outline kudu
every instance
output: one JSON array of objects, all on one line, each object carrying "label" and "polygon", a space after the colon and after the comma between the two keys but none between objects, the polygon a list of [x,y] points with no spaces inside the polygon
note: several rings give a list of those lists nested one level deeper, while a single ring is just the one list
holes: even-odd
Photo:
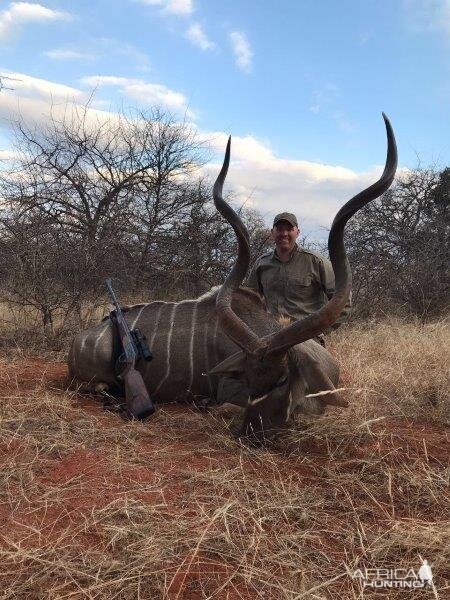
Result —
[{"label": "kudu", "polygon": [[[146,336],[155,359],[151,362],[138,366],[151,396],[157,402],[215,396],[220,377],[239,378],[246,393],[244,420],[239,435],[253,435],[259,438],[285,425],[295,408],[305,412],[322,413],[326,404],[348,405],[335,390],[338,383],[339,369],[336,361],[328,351],[313,339],[336,321],[348,300],[351,288],[351,270],[346,254],[343,237],[345,223],[361,208],[384,193],[392,183],[397,165],[397,152],[394,134],[388,118],[383,114],[387,133],[388,149],[384,172],[377,182],[355,196],[340,209],[333,222],[329,236],[329,252],[336,282],[334,295],[320,310],[283,328],[275,317],[267,313],[262,299],[255,292],[240,286],[248,270],[250,257],[248,233],[240,218],[222,198],[222,190],[230,159],[230,139],[227,146],[224,162],[212,192],[216,207],[233,228],[238,240],[238,257],[230,273],[221,287],[198,298],[176,302],[157,301],[133,306],[125,314],[131,329],[138,326]],[[72,378],[93,385],[114,385],[116,381],[113,366],[113,336],[111,324],[108,320],[75,336],[69,356],[69,371]],[[326,392],[313,398],[305,396]]]}]

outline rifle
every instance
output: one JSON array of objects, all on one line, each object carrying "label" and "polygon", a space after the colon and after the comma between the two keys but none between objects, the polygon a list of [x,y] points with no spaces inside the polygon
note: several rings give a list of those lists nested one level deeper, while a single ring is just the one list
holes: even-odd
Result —
[{"label": "rifle", "polygon": [[115,308],[110,314],[110,318],[117,329],[123,350],[116,363],[116,369],[117,377],[124,381],[126,403],[127,409],[130,415],[139,419],[143,419],[155,412],[155,407],[149,395],[141,374],[135,367],[136,361],[142,358],[149,362],[153,357],[146,343],[145,338],[137,328],[131,331],[124,317],[113,288],[111,279],[107,279],[106,284],[111,300]]}]

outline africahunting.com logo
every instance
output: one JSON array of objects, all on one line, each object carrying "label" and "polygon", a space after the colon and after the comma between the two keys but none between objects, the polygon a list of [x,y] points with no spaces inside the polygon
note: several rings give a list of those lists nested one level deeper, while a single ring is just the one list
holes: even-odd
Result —
[{"label": "africahunting.com logo", "polygon": [[366,568],[358,569],[353,572],[352,578],[360,584],[364,588],[372,588],[381,589],[385,588],[408,589],[416,589],[431,588],[433,577],[431,567],[425,559],[418,570],[412,568],[396,568],[386,567]]}]

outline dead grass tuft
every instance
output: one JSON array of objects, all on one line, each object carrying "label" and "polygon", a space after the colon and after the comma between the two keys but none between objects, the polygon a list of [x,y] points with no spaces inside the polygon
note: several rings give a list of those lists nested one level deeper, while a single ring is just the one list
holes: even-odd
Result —
[{"label": "dead grass tuft", "polygon": [[375,416],[379,414],[418,418],[427,422],[450,423],[450,413],[448,400],[449,388],[450,352],[449,348],[450,326],[445,322],[427,324],[392,321],[361,328],[349,328],[343,331],[339,330],[331,336],[330,347],[340,360],[344,384],[357,390],[354,404],[355,408],[369,411]]},{"label": "dead grass tuft", "polygon": [[[368,588],[363,591],[350,575],[358,568],[393,567],[418,568],[425,557],[432,566],[434,587],[420,596],[446,598],[449,590],[449,519],[448,414],[445,367],[446,325],[404,325],[397,323],[359,330],[350,329],[333,334],[330,344],[341,361],[350,409],[331,408],[322,419],[297,418],[297,423],[273,444],[258,450],[246,446],[229,435],[230,411],[226,408],[205,416],[184,406],[162,406],[147,423],[125,421],[119,413],[105,410],[98,400],[63,389],[65,369],[59,362],[9,354],[0,361],[0,517],[1,599],[135,599],[264,598],[285,599],[316,598],[345,599],[380,596]],[[408,591],[391,589],[388,597],[401,600]]]}]

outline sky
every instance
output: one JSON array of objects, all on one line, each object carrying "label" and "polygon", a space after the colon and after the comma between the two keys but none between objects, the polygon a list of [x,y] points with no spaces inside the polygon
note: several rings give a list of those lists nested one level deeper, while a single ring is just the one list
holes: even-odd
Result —
[{"label": "sky", "polygon": [[320,239],[342,203],[377,179],[385,160],[386,140],[381,111],[390,117],[397,139],[401,169],[434,165],[444,167],[450,162],[450,0],[227,0],[43,0],[39,3],[0,1],[0,73],[7,88],[0,90],[0,159],[6,160],[12,151],[11,121],[19,115],[28,123],[45,124],[51,106],[63,107],[68,101],[84,105],[91,96],[90,109],[107,118],[118,109],[160,107],[189,122],[212,145],[212,161],[203,169],[214,178],[222,158],[227,136],[232,135],[232,160],[226,184],[238,200],[259,210],[268,224],[276,213],[287,210],[298,215],[303,233]]}]

